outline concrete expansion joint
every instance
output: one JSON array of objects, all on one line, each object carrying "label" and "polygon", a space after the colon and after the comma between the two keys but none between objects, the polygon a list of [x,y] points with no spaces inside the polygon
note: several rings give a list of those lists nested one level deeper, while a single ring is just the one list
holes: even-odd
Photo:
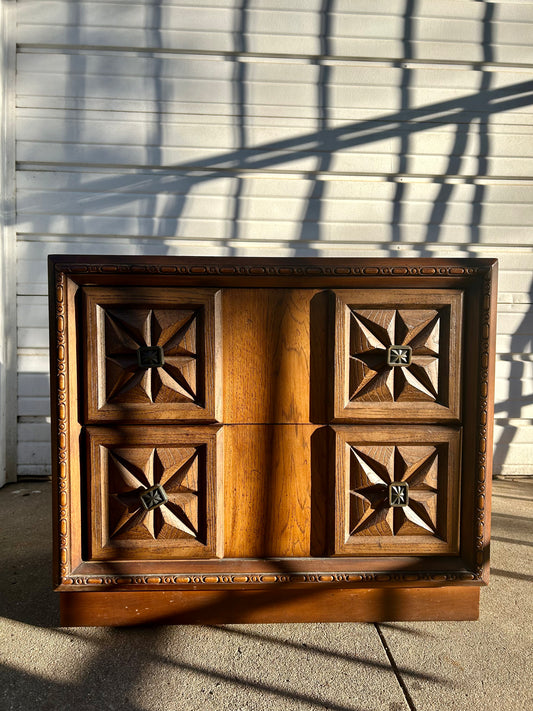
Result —
[{"label": "concrete expansion joint", "polygon": [[416,707],[404,681],[383,633],[378,623],[373,623],[376,630],[383,648],[400,687],[405,700],[410,710],[411,711],[416,711]]}]

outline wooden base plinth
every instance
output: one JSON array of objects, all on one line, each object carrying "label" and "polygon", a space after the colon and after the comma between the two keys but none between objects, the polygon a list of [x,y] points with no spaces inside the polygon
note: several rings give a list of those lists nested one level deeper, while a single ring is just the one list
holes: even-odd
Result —
[{"label": "wooden base plinth", "polygon": [[72,592],[60,593],[61,626],[127,626],[147,624],[206,624],[304,622],[359,622],[467,620],[477,620],[479,611],[479,587],[454,588],[441,587],[437,588],[412,588],[348,589],[321,590],[313,588],[307,590],[289,589],[234,591],[192,591]]}]

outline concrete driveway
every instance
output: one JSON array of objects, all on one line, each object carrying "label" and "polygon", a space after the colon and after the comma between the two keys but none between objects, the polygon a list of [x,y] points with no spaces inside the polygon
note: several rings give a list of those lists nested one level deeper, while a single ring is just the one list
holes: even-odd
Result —
[{"label": "concrete driveway", "polygon": [[0,557],[3,565],[0,581],[0,711],[42,711],[50,709],[156,711],[197,711],[227,709],[231,711],[259,711],[328,709],[332,711],[468,710],[529,711],[533,710],[533,587],[533,481],[497,481],[494,486],[493,515],[492,577],[490,586],[482,591],[480,621],[463,623],[313,624],[233,625],[213,627],[187,626],[139,628],[58,628],[58,601],[51,589],[51,483],[37,482],[13,484],[0,489]]}]

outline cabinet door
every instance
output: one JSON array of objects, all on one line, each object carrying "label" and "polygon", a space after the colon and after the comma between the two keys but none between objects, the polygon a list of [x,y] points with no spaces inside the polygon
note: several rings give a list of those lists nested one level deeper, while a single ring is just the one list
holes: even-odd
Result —
[{"label": "cabinet door", "polygon": [[86,421],[92,424],[105,421],[218,421],[220,401],[220,378],[219,295],[214,289],[109,288],[87,287],[84,291],[84,308],[85,316],[82,348],[85,352]]},{"label": "cabinet door", "polygon": [[222,485],[222,431],[215,427],[134,427],[91,427],[87,429],[88,470],[90,474],[88,484],[89,558],[93,560],[211,558],[221,555],[223,526]]},{"label": "cabinet door", "polygon": [[335,292],[335,330],[334,421],[397,420],[407,422],[417,421],[460,420],[462,325],[462,292],[449,290],[384,289],[380,290],[351,290]]},{"label": "cabinet door", "polygon": [[459,548],[459,483],[461,430],[452,428],[429,426],[383,426],[340,426],[335,428],[335,455],[334,554],[355,556],[368,555],[457,555]]}]

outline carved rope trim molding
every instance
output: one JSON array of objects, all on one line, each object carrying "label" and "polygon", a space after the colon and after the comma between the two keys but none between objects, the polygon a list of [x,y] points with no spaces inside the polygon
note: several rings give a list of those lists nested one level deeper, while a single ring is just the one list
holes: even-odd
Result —
[{"label": "carved rope trim molding", "polygon": [[[488,267],[428,266],[367,267],[287,266],[227,265],[208,266],[196,265],[144,265],[140,264],[94,265],[67,264],[56,263],[55,296],[56,300],[57,386],[58,490],[59,524],[59,571],[61,585],[167,585],[228,583],[232,584],[277,583],[331,583],[338,582],[353,583],[437,581],[482,580],[485,555],[487,421],[488,417],[490,318],[492,274]],[[484,274],[479,367],[480,377],[479,421],[477,457],[477,486],[475,506],[475,568],[472,572],[435,574],[419,573],[406,573],[376,574],[370,573],[336,574],[266,575],[261,573],[244,575],[218,575],[82,576],[71,575],[69,569],[68,436],[68,414],[65,291],[66,287],[66,274],[80,274],[84,273],[114,274],[119,273],[183,275],[258,276],[288,276],[292,275],[315,276],[410,276],[414,275],[435,276],[454,276]]]},{"label": "carved rope trim molding", "polygon": [[479,410],[479,423],[476,473],[477,471],[477,494],[475,504],[475,574],[478,579],[482,577],[485,558],[485,535],[486,501],[487,428],[488,416],[489,380],[489,368],[490,358],[489,354],[490,338],[490,314],[492,285],[491,272],[484,275],[482,298],[483,299],[482,316],[480,322],[480,357],[479,361],[480,383]]},{"label": "carved rope trim molding", "polygon": [[166,264],[162,265],[146,264],[98,264],[60,263],[55,265],[56,269],[69,274],[148,274],[188,276],[210,275],[217,276],[271,276],[276,277],[299,276],[336,276],[345,277],[362,276],[455,276],[474,275],[484,271],[485,267],[461,267],[456,265],[442,266],[371,266],[365,267],[314,265],[248,265],[238,264],[200,265]]},{"label": "carved rope trim molding", "polygon": [[64,274],[57,273],[55,283],[56,308],[57,386],[57,397],[56,402],[58,429],[57,433],[58,465],[59,542],[59,567],[61,579],[68,574],[68,561],[69,541],[68,510],[69,506],[68,495],[68,418],[66,338],[65,333],[66,326],[65,315],[65,299],[66,279]]},{"label": "carved rope trim molding", "polygon": [[314,583],[328,584],[345,583],[366,585],[375,583],[394,582],[410,583],[424,581],[432,583],[440,583],[458,581],[472,581],[477,580],[475,574],[470,572],[446,573],[403,573],[390,573],[326,573],[277,574],[271,573],[245,574],[225,574],[157,575],[73,576],[63,579],[62,584],[72,586],[96,586],[103,585],[107,586],[138,585],[191,585],[230,584],[236,585]]}]

